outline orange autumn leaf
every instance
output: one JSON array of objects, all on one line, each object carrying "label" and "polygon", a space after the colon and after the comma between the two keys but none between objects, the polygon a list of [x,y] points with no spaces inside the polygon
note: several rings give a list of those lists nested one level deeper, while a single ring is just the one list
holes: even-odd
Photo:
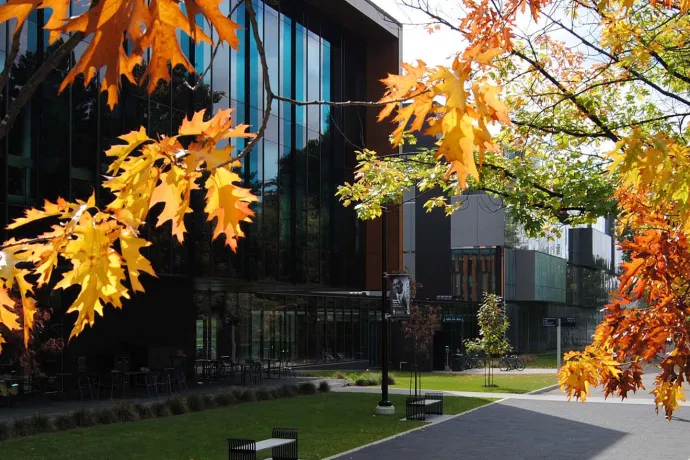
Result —
[{"label": "orange autumn leaf", "polygon": [[237,239],[245,235],[240,226],[240,222],[250,222],[254,214],[249,205],[259,199],[248,190],[234,184],[242,179],[227,167],[221,167],[216,169],[206,182],[205,186],[207,190],[205,211],[208,215],[207,221],[216,220],[213,238],[217,238],[221,235],[225,235],[225,244],[235,251],[237,247]]}]

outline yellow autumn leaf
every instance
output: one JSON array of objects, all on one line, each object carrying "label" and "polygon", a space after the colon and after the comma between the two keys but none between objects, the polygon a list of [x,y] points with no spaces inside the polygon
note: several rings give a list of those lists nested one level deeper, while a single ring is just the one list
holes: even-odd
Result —
[{"label": "yellow autumn leaf", "polygon": [[168,171],[160,174],[160,182],[153,191],[150,202],[150,208],[160,203],[164,203],[164,207],[159,215],[156,226],[159,227],[169,220],[172,222],[172,233],[181,244],[184,240],[184,234],[186,231],[184,220],[184,215],[191,212],[190,202],[192,190],[199,189],[195,181],[201,174],[174,166]]},{"label": "yellow autumn leaf", "polygon": [[123,230],[120,234],[120,244],[123,258],[126,264],[133,292],[144,292],[144,289],[139,280],[139,276],[142,271],[153,276],[156,276],[154,271],[150,263],[140,252],[141,248],[149,246],[151,244],[142,238],[136,237],[131,230]]},{"label": "yellow autumn leaf", "polygon": [[30,332],[33,328],[34,319],[34,315],[36,311],[36,301],[28,295],[33,292],[33,286],[24,278],[29,274],[29,270],[15,270],[14,275],[20,294],[22,303],[23,315],[23,324],[24,346],[28,347],[30,336]]},{"label": "yellow autumn leaf", "polygon": [[11,330],[16,330],[20,329],[18,321],[18,315],[13,310],[15,307],[15,301],[10,298],[5,288],[0,280],[0,322],[6,327]]}]

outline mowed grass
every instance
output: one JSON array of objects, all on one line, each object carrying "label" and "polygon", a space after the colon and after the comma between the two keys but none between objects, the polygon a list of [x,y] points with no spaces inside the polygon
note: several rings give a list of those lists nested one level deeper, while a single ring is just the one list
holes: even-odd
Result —
[{"label": "mowed grass", "polygon": [[526,364],[526,367],[531,368],[546,368],[555,369],[557,366],[557,358],[556,353],[545,353],[536,355],[536,361],[530,362]]},{"label": "mowed grass", "polygon": [[[495,393],[514,393],[523,394],[555,384],[557,380],[556,374],[550,375],[521,373],[506,374],[495,368],[494,373],[494,383],[497,387],[484,387],[484,374],[464,374],[422,373],[422,389],[430,390],[465,391]],[[304,375],[316,377],[327,377],[334,378],[342,376],[352,381],[363,374],[345,371],[303,371]],[[409,389],[410,385],[410,373],[391,373],[396,383],[390,387]]]},{"label": "mowed grass", "polygon": [[[421,425],[423,423],[400,421],[404,414],[404,396],[391,394],[391,400],[398,409],[396,416],[375,416],[374,410],[380,394],[327,393],[316,395],[244,404],[165,418],[85,428],[0,442],[0,460],[191,460],[224,460],[228,458],[227,437],[258,439],[269,438],[273,427],[299,428],[299,455],[301,459],[320,459]],[[489,403],[491,399],[475,398],[446,398],[444,403],[445,413],[452,414],[463,412]],[[260,458],[267,458],[272,454],[266,450]]]},{"label": "mowed grass", "polygon": [[[556,375],[510,374],[502,374],[497,369],[494,374],[494,381],[495,387],[484,387],[484,374],[422,374],[421,385],[424,390],[465,391],[495,393],[526,393],[555,384],[557,380]],[[391,387],[409,389],[409,376],[396,375],[396,384]]]}]

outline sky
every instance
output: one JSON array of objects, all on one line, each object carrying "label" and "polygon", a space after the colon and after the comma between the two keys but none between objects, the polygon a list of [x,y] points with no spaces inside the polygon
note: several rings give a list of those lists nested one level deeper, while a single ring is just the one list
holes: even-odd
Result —
[{"label": "sky", "polygon": [[[444,27],[432,34],[428,33],[422,25],[406,25],[418,23],[428,22],[428,18],[425,14],[400,5],[398,0],[371,0],[377,5],[404,25],[403,38],[403,62],[414,62],[419,58],[431,66],[450,63],[449,51],[462,49],[462,39],[459,34]],[[452,41],[458,43],[451,46]],[[446,9],[446,11],[452,13],[452,10]]]}]

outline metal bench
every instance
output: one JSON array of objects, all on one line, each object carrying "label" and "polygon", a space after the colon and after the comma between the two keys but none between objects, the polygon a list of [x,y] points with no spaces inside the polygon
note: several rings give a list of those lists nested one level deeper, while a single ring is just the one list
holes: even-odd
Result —
[{"label": "metal bench", "polygon": [[425,421],[427,415],[443,415],[443,393],[427,393],[423,396],[412,396],[406,398],[406,420],[418,420]]},{"label": "metal bench", "polygon": [[298,460],[298,430],[294,429],[274,428],[270,439],[259,441],[244,439],[228,439],[229,449],[229,460],[256,460],[256,456],[257,452],[269,449],[272,449],[272,460]]}]

